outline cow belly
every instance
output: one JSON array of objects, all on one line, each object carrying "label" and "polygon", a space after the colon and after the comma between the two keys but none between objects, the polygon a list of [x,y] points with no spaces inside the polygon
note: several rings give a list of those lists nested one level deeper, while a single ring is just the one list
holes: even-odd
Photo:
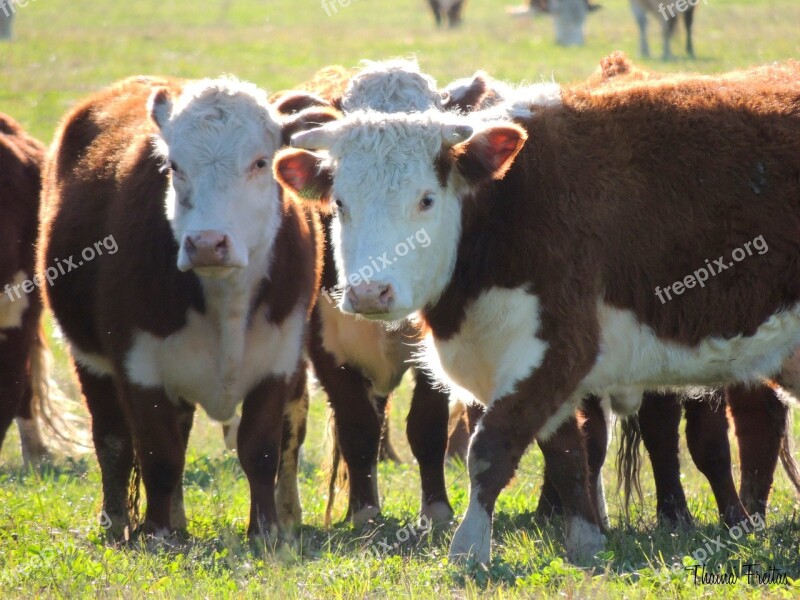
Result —
[{"label": "cow belly", "polygon": [[753,336],[738,336],[730,339],[708,338],[693,348],[658,338],[651,328],[638,322],[630,311],[616,309],[600,303],[598,311],[601,328],[601,349],[595,365],[581,384],[581,393],[598,393],[613,392],[625,386],[637,386],[651,388],[664,386],[717,385],[728,382],[752,380],[773,375],[778,372],[783,361],[800,342],[800,304],[772,316],[760,326]]},{"label": "cow belly", "polygon": [[338,364],[348,364],[357,368],[371,381],[376,392],[380,395],[387,395],[397,386],[402,375],[407,370],[412,353],[418,342],[416,336],[409,335],[405,328],[398,331],[388,331],[382,324],[360,318],[344,313],[322,296],[318,304],[322,326],[322,343],[325,350],[333,355]]},{"label": "cow belly", "polygon": [[432,349],[425,358],[435,376],[451,387],[462,388],[474,395],[483,404],[489,406],[493,400],[512,393],[517,383],[526,378],[540,365],[548,345],[536,336],[540,327],[539,298],[521,289],[492,288],[481,295],[466,309],[466,316],[457,334],[446,341],[434,341]]},{"label": "cow belly", "polygon": [[300,358],[306,312],[299,306],[285,321],[277,325],[268,323],[261,310],[245,332],[244,323],[240,322],[241,331],[229,331],[222,334],[216,324],[194,311],[189,311],[186,327],[164,339],[142,331],[135,333],[132,346],[125,358],[125,368],[130,381],[142,387],[163,387],[172,401],[182,400],[201,405],[212,419],[226,421],[233,417],[236,407],[256,384],[267,376],[289,377],[295,372]]}]

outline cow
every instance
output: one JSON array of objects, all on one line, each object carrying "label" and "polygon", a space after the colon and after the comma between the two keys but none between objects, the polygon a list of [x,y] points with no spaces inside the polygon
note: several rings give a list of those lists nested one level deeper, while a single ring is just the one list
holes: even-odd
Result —
[{"label": "cow", "polygon": [[4,39],[7,40],[13,38],[13,32],[12,28],[14,19],[16,12],[15,0],[0,0],[0,39]]},{"label": "cow", "polygon": [[[692,519],[681,482],[678,450],[680,413],[685,412],[687,445],[694,463],[708,480],[716,499],[719,514],[728,528],[739,524],[749,515],[759,514],[764,518],[775,469],[779,458],[796,490],[800,491],[800,478],[790,450],[791,442],[787,403],[780,399],[781,392],[774,384],[740,385],[700,392],[700,398],[672,393],[645,393],[638,415],[624,421],[617,468],[624,486],[626,511],[633,489],[642,497],[638,481],[639,462],[636,458],[639,443],[643,442],[651,461],[656,487],[658,521],[668,526],[691,526]],[[738,443],[741,468],[741,486],[738,494],[732,477],[727,413],[732,416]]]},{"label": "cow", "polygon": [[437,27],[440,27],[446,23],[448,27],[453,28],[458,27],[462,21],[462,10],[466,0],[428,0],[429,5],[433,13]]},{"label": "cow", "polygon": [[699,0],[683,0],[684,9],[680,10],[681,1],[659,0],[631,0],[631,5],[639,30],[639,42],[640,52],[643,57],[650,57],[650,53],[647,38],[647,25],[648,13],[655,16],[660,23],[663,43],[662,60],[667,61],[672,59],[673,55],[670,49],[670,42],[682,13],[686,34],[686,51],[689,58],[695,59],[692,37],[692,28],[694,16],[694,12]]},{"label": "cow", "polygon": [[24,466],[35,466],[50,456],[43,441],[37,417],[48,398],[43,386],[47,379],[46,364],[47,350],[45,336],[40,324],[42,308],[38,287],[33,284],[41,176],[46,146],[27,134],[19,124],[9,116],[0,113],[0,258],[0,372],[0,448],[11,424],[16,418],[21,440]]},{"label": "cow", "polygon": [[[468,510],[451,543],[450,557],[489,563],[493,506],[534,436],[545,440],[573,413],[577,403],[588,394],[754,380],[776,374],[794,394],[800,380],[791,355],[800,342],[800,264],[795,260],[800,216],[793,207],[800,190],[800,87],[787,82],[765,82],[743,76],[720,87],[713,77],[675,76],[595,91],[565,88],[527,114],[487,122],[478,115],[455,115],[438,112],[391,116],[361,112],[292,138],[298,149],[279,152],[273,167],[281,184],[308,199],[332,197],[339,225],[335,242],[346,288],[340,308],[372,320],[396,321],[414,314],[430,332],[429,368],[468,390],[489,407],[473,438],[468,459],[471,486]],[[367,258],[405,240],[424,223],[432,243],[406,261],[398,261],[368,283],[351,277]],[[599,521],[572,514],[567,517],[567,553],[571,560],[585,560],[605,545]],[[577,454],[555,471],[562,498],[587,480],[585,465]],[[327,149],[326,157],[307,149]]]},{"label": "cow", "polygon": [[181,481],[195,406],[199,404],[213,420],[227,421],[241,405],[242,418],[237,437],[238,455],[251,490],[249,537],[268,540],[300,523],[301,513],[296,477],[299,448],[304,439],[307,408],[303,346],[319,280],[321,252],[317,218],[281,192],[269,169],[274,154],[292,132],[327,118],[317,107],[285,118],[257,86],[233,78],[193,81],[134,76],[101,91],[75,106],[60,123],[46,161],[37,272],[46,285],[46,299],[67,340],[92,420],[92,435],[102,475],[103,505],[112,539],[125,539],[131,532],[127,485],[135,462],[144,484],[148,508],[138,532],[159,537],[187,527]]}]

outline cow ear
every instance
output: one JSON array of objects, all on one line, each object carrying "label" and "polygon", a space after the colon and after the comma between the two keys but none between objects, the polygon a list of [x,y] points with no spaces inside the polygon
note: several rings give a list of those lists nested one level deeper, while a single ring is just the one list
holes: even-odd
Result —
[{"label": "cow ear", "polygon": [[454,146],[452,150],[459,173],[467,180],[475,182],[490,179],[498,180],[503,178],[527,139],[527,134],[520,126],[510,124],[489,127],[475,133],[467,140]]},{"label": "cow ear", "polygon": [[310,130],[319,127],[324,124],[339,119],[341,114],[335,109],[329,105],[326,107],[319,107],[309,108],[281,120],[281,131],[282,145],[288,146],[293,135],[297,133]]},{"label": "cow ear", "polygon": [[148,102],[148,110],[152,119],[159,128],[163,131],[172,115],[173,105],[172,99],[169,92],[166,88],[158,88],[152,93]]},{"label": "cow ear", "polygon": [[292,91],[281,92],[272,98],[271,102],[276,111],[281,114],[288,115],[296,113],[311,107],[329,107],[331,104],[319,96],[309,92],[292,90]]},{"label": "cow ear", "polygon": [[466,85],[446,88],[441,92],[443,96],[443,106],[444,110],[457,110],[465,113],[474,111],[487,94],[489,87],[487,80],[488,76],[483,71],[478,71],[473,75],[473,79]]},{"label": "cow ear", "polygon": [[327,201],[330,196],[332,188],[332,176],[329,168],[324,166],[322,156],[306,150],[296,149],[285,149],[277,154],[273,164],[273,169],[275,177],[282,187],[303,200],[314,202]]}]

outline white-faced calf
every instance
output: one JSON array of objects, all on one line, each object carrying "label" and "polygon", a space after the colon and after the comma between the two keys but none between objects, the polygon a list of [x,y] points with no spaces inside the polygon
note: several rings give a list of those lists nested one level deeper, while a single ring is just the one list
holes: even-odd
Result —
[{"label": "white-faced calf", "polygon": [[298,449],[304,438],[307,401],[302,351],[308,315],[316,297],[320,265],[317,219],[284,195],[271,174],[270,164],[283,139],[304,124],[304,112],[282,119],[261,90],[250,84],[231,79],[184,82],[139,77],[122,81],[79,104],[61,123],[49,156],[45,184],[39,273],[66,257],[75,257],[111,235],[119,249],[79,263],[47,288],[47,299],[68,340],[93,422],[93,438],[103,477],[104,509],[111,521],[111,534],[121,536],[129,524],[127,483],[136,459],[148,499],[144,531],[159,533],[187,526],[180,485],[195,405],[201,405],[213,420],[228,420],[242,401],[242,420],[238,432],[238,454],[251,488],[250,534],[273,534],[279,525],[298,524],[301,516],[296,479]]},{"label": "white-faced calf", "polygon": [[[800,194],[800,85],[739,78],[720,86],[713,78],[677,77],[596,91],[568,90],[525,118],[494,122],[436,112],[406,115],[357,114],[293,138],[296,146],[329,150],[329,159],[304,150],[284,151],[274,165],[281,182],[303,196],[331,194],[338,210],[337,252],[343,283],[374,253],[406,239],[423,225],[433,241],[408,260],[394,263],[368,285],[350,284],[341,307],[370,319],[398,320],[417,312],[431,331],[435,351],[430,358],[448,379],[469,390],[489,407],[473,439],[469,459],[471,490],[468,511],[452,542],[451,555],[489,561],[493,506],[533,437],[549,437],[588,393],[613,393],[636,385],[645,388],[752,380],[775,374],[800,342],[800,276],[797,199]],[[661,304],[654,290],[689,276],[708,261],[731,253],[761,235],[770,251],[728,265],[702,286],[687,283],[680,296]],[[598,523],[572,517],[567,524],[567,551],[572,558],[592,553],[604,544]],[[565,460],[558,484],[565,494],[582,480],[584,466]],[[784,383],[796,384],[794,371],[785,374]]]}]

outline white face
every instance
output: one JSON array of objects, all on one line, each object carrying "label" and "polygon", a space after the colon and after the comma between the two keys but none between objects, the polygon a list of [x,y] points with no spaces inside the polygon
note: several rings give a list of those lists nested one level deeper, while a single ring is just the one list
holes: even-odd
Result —
[{"label": "white face", "polygon": [[162,143],[160,148],[171,171],[171,187],[166,200],[166,209],[179,249],[177,267],[183,271],[193,269],[201,276],[219,277],[238,271],[266,256],[276,235],[280,220],[280,200],[278,188],[271,171],[271,162],[280,142],[280,128],[272,117],[262,93],[253,86],[229,80],[196,83],[178,98],[173,109],[170,99],[153,99],[152,114],[161,131]]},{"label": "white face", "polygon": [[[454,191],[440,185],[433,167],[440,142],[433,147],[421,147],[417,140],[411,139],[409,144],[394,144],[390,153],[373,152],[368,149],[353,149],[336,162],[333,195],[336,213],[334,224],[335,251],[341,286],[346,290],[363,282],[390,285],[394,293],[394,299],[388,312],[364,315],[385,320],[398,320],[406,317],[436,300],[451,277],[460,234],[461,204]],[[352,296],[343,294],[342,309],[348,312],[362,312],[354,305]]]},{"label": "white face", "polygon": [[559,45],[566,46],[584,45],[584,24],[586,17],[587,9],[585,0],[557,0],[552,4],[552,12],[554,13],[556,36],[556,40]]}]

